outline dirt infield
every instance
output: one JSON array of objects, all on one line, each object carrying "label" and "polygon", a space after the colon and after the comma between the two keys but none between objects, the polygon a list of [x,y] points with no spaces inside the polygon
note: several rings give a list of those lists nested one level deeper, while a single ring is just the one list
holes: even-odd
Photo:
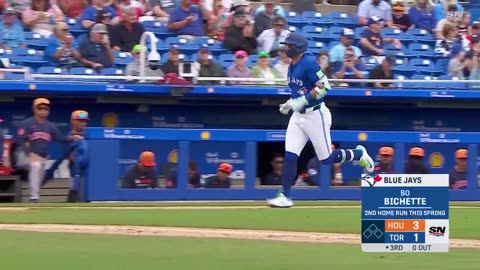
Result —
[{"label": "dirt infield", "polygon": [[[151,236],[170,237],[188,237],[211,238],[250,239],[295,242],[321,243],[326,244],[330,243],[351,244],[360,244],[360,236],[353,234],[317,233],[280,231],[250,230],[217,229],[203,228],[187,228],[165,227],[129,226],[97,225],[70,225],[48,224],[0,224],[0,230],[21,231],[47,232],[68,233],[102,234],[117,235]],[[475,248],[480,249],[480,240],[456,239],[451,239],[450,244],[452,248]]]}]

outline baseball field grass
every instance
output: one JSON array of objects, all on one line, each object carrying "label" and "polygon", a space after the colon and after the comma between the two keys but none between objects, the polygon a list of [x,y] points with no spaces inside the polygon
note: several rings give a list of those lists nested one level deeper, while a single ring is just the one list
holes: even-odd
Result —
[{"label": "baseball field grass", "polygon": [[[479,269],[480,255],[480,204],[471,203],[451,205],[450,237],[458,239],[478,239],[479,247],[470,248],[451,248],[450,253],[410,253],[406,254],[392,253],[361,253],[359,241],[353,240],[346,244],[310,241],[300,242],[271,239],[277,241],[250,239],[246,234],[244,239],[231,239],[226,235],[219,234],[208,237],[178,237],[183,235],[177,232],[175,236],[167,237],[152,234],[148,235],[142,234],[139,228],[170,227],[199,228],[212,229],[212,228],[262,230],[274,235],[279,231],[305,232],[309,234],[334,233],[338,237],[358,237],[360,229],[360,209],[357,202],[300,202],[298,207],[290,209],[270,209],[263,206],[264,202],[237,202],[211,203],[161,203],[75,204],[15,205],[0,209],[0,252],[2,256],[0,265],[12,269],[70,269],[181,269],[209,270],[280,269],[329,269],[334,270],[351,269],[370,270],[374,267],[386,267],[390,270],[404,270],[409,267],[418,269],[453,270]],[[37,224],[34,226],[49,226],[46,224],[70,224],[79,228],[52,232],[23,231],[22,224]],[[107,229],[119,227],[110,225],[134,225],[126,236],[121,233],[105,234]],[[82,225],[104,225],[98,232],[74,233],[81,230]],[[1,226],[12,226],[5,231]]]}]

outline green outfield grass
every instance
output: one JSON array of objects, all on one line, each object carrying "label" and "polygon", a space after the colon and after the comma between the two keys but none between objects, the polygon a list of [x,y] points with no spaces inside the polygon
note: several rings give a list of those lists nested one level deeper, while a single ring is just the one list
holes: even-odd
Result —
[{"label": "green outfield grass", "polygon": [[[75,209],[38,207],[28,211],[14,212],[0,212],[0,223],[46,223],[69,224],[100,224],[135,225],[195,227],[253,229],[325,232],[359,233],[360,227],[360,209],[357,207],[336,209],[332,208],[308,208],[274,209],[267,208],[253,209],[167,209],[97,209],[79,208]],[[452,238],[465,238],[480,239],[480,231],[477,226],[480,222],[480,208],[454,208],[450,210],[451,222],[450,230]]]},{"label": "green outfield grass", "polygon": [[20,232],[0,232],[0,249],[2,269],[78,270],[114,270],[123,269],[150,270],[154,269],[193,270],[308,270],[317,269],[340,270],[370,270],[383,267],[389,270],[419,269],[424,270],[476,270],[479,266],[478,250],[453,250],[449,253],[391,254],[361,253],[359,245],[339,245],[333,244],[325,245],[268,241],[183,238],[165,238],[151,237],[96,235]]}]

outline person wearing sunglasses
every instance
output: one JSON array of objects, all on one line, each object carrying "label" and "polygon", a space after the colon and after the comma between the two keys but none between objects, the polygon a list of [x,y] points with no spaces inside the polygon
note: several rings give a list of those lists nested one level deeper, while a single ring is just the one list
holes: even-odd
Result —
[{"label": "person wearing sunglasses", "polygon": [[22,157],[17,160],[22,160],[20,166],[28,168],[29,172],[28,176],[29,182],[30,202],[36,203],[39,199],[39,192],[44,176],[44,166],[48,156],[48,148],[50,143],[54,140],[61,143],[66,143],[83,139],[81,135],[72,135],[65,137],[54,124],[48,121],[50,109],[50,101],[45,98],[36,98],[33,104],[33,117],[28,118],[20,123],[17,133],[18,137],[18,142],[20,146]]},{"label": "person wearing sunglasses", "polygon": [[54,30],[54,35],[49,36],[48,44],[45,50],[44,55],[44,59],[50,62],[50,65],[62,68],[68,69],[74,67],[81,66],[80,64],[81,56],[77,49],[73,46],[73,42],[74,38],[68,31],[68,27],[66,23],[60,22],[55,25]]},{"label": "person wearing sunglasses", "polygon": [[258,51],[264,51],[272,53],[272,51],[279,50],[281,46],[280,43],[285,41],[285,40],[290,33],[290,31],[286,29],[287,21],[282,17],[278,16],[273,18],[271,28],[263,31],[257,38],[258,47],[257,48]]}]

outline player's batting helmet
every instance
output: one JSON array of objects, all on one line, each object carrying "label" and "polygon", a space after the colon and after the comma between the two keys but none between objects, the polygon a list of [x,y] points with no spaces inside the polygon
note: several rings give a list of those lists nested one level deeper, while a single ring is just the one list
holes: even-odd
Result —
[{"label": "player's batting helmet", "polygon": [[303,35],[296,33],[291,33],[282,44],[289,45],[289,47],[286,52],[286,55],[291,58],[292,58],[306,51],[308,46],[308,42],[307,38]]}]

